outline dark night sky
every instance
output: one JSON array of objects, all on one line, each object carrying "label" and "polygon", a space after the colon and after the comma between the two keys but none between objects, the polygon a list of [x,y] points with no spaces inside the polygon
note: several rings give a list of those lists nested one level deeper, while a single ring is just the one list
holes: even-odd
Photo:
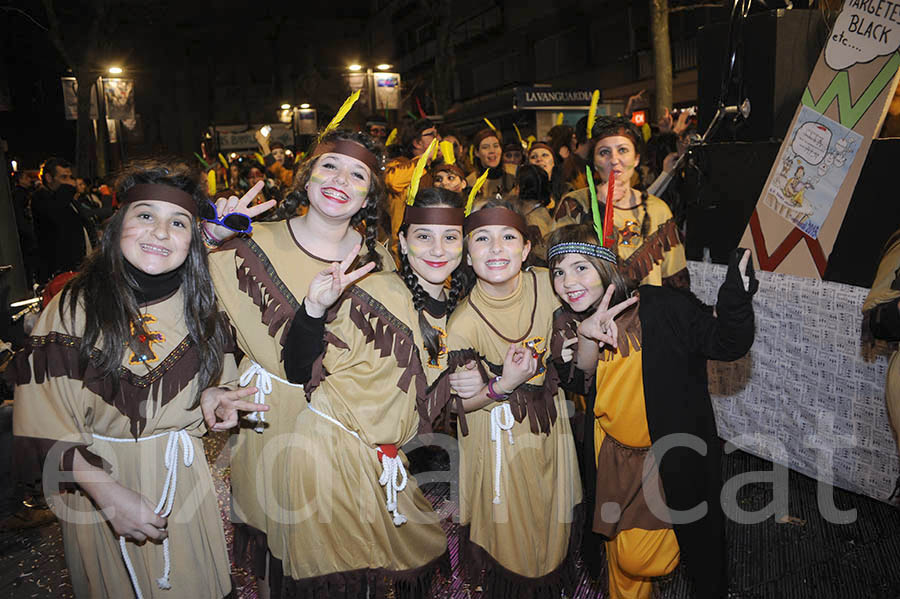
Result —
[{"label": "dark night sky", "polygon": [[[102,55],[95,66],[98,74],[114,63],[123,66],[136,81],[136,110],[148,121],[151,150],[185,155],[194,150],[193,140],[210,122],[231,123],[265,120],[275,103],[304,100],[293,97],[319,90],[322,97],[333,96],[340,68],[358,50],[370,1],[281,3],[277,5],[226,0],[218,2],[109,0],[111,18],[102,33]],[[49,20],[41,2],[34,0],[7,3],[29,14],[40,27],[19,12],[0,10],[0,87],[7,84],[13,110],[0,112],[0,135],[8,142],[10,158],[18,158],[22,167],[33,168],[48,154],[74,158],[75,122],[64,120],[60,77],[66,75],[67,66],[43,29]],[[62,26],[64,42],[74,47],[89,33],[89,0],[54,0]]]}]

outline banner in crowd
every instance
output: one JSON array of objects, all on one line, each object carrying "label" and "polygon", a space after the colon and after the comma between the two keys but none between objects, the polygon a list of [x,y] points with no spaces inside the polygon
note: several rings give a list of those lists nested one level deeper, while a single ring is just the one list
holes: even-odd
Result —
[{"label": "banner in crowd", "polygon": [[400,75],[397,73],[391,73],[377,72],[373,74],[376,110],[394,110],[400,108]]},{"label": "banner in crowd", "polygon": [[[216,126],[211,127],[212,133],[216,136],[219,149],[225,151],[254,150],[259,148],[254,134],[264,125],[258,124],[249,126],[245,125]],[[271,129],[268,136],[269,142],[280,141],[286,146],[293,146],[295,142],[292,126],[276,123],[270,125]]]},{"label": "banner in crowd", "polygon": [[[77,80],[73,77],[62,77],[61,80],[64,102],[64,111],[66,120],[77,120],[78,116],[78,106],[77,93],[78,87]],[[96,86],[92,85],[92,92],[90,96],[90,118],[95,121],[98,117],[97,98],[93,92]]]},{"label": "banner in crowd", "polygon": [[894,3],[847,0],[819,58],[787,134],[741,241],[742,246],[755,248],[754,259],[761,269],[806,277],[822,278],[873,137],[879,132],[900,76],[900,11]]},{"label": "banner in crowd", "polygon": [[135,118],[134,81],[129,79],[112,78],[112,79],[103,78],[103,85],[105,100],[106,115],[108,119],[117,120],[130,120]]},{"label": "banner in crowd", "polygon": [[[761,285],[754,299],[756,338],[749,354],[736,362],[709,362],[709,386],[720,436],[744,450],[829,484],[888,502],[900,474],[900,459],[887,412],[884,390],[888,357],[863,358],[860,337],[862,319],[861,308],[869,289],[780,273],[756,272]],[[714,304],[727,268],[723,265],[689,262],[692,289],[706,304]]]}]

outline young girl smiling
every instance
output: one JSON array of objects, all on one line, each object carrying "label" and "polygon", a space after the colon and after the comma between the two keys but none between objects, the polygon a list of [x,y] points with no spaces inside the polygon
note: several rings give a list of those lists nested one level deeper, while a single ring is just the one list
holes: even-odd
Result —
[{"label": "young girl smiling", "polygon": [[[720,291],[715,317],[689,293],[662,286],[642,285],[637,290],[620,274],[615,253],[601,244],[589,225],[567,225],[550,235],[548,255],[554,289],[570,309],[569,318],[558,317],[554,336],[577,337],[576,365],[584,372],[596,372],[596,396],[593,406],[592,435],[585,435],[590,466],[596,467],[596,494],[592,512],[592,530],[606,540],[610,597],[643,599],[651,596],[652,578],[670,573],[679,562],[681,550],[688,554],[688,571],[698,597],[723,597],[726,591],[723,514],[719,497],[721,486],[721,452],[706,382],[706,359],[734,360],[746,354],[753,342],[754,322],[751,300],[758,283],[747,271],[749,250],[734,257]],[[676,445],[666,451],[653,444],[677,432],[703,442],[703,450]],[[686,511],[705,502],[707,514],[688,523],[672,523],[669,509]]]},{"label": "young girl smiling", "polygon": [[482,584],[488,597],[556,597],[571,584],[571,532],[575,506],[582,500],[576,458],[565,402],[548,351],[554,310],[560,305],[551,290],[546,269],[521,270],[531,248],[525,237],[526,222],[508,203],[494,200],[466,218],[467,260],[477,276],[477,284],[448,322],[448,369],[458,368],[475,358],[487,383],[474,393],[459,392],[453,404],[459,416],[461,554],[470,584]]}]

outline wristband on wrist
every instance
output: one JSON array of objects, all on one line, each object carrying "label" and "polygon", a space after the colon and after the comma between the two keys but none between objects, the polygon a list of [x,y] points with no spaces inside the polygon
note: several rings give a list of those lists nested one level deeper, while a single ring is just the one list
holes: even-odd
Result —
[{"label": "wristband on wrist", "polygon": [[501,376],[496,376],[488,380],[487,387],[487,395],[489,399],[496,401],[502,401],[508,399],[510,393],[500,393],[495,390],[494,385],[500,380]]},{"label": "wristband on wrist", "polygon": [[200,229],[204,244],[211,249],[218,248],[223,242],[223,240],[218,239],[208,232],[205,224],[200,224]]}]

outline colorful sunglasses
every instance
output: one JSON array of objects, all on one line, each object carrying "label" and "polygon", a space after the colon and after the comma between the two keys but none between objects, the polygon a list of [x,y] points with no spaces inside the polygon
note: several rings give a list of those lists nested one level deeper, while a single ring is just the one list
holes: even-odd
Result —
[{"label": "colorful sunglasses", "polygon": [[200,212],[200,218],[204,221],[222,226],[236,233],[241,233],[248,234],[252,232],[252,223],[250,217],[241,213],[229,213],[225,215],[220,219],[218,216],[216,206],[208,199],[206,203],[201,205]]}]

